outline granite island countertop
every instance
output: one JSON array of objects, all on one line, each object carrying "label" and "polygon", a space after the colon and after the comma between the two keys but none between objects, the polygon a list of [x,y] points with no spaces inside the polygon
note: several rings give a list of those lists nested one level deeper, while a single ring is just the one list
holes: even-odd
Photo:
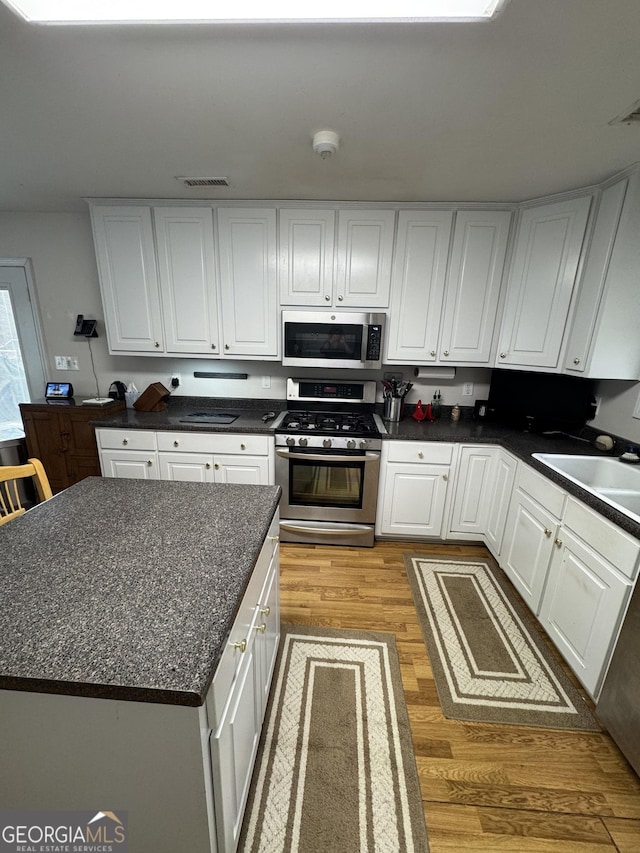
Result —
[{"label": "granite island countertop", "polygon": [[91,477],[75,485],[0,529],[0,689],[6,689],[195,706],[202,704],[279,501],[280,487],[148,481]]}]

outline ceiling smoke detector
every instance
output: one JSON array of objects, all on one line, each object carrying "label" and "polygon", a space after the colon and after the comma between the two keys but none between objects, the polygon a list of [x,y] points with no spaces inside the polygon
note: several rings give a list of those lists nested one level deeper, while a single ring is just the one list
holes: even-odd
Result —
[{"label": "ceiling smoke detector", "polygon": [[314,152],[318,154],[323,159],[327,159],[338,151],[340,138],[336,132],[329,130],[326,130],[315,133],[312,144]]}]

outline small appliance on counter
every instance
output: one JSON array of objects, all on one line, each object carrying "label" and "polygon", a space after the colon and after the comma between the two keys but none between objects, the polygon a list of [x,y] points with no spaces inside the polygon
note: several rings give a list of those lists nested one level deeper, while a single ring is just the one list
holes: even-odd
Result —
[{"label": "small appliance on counter", "polygon": [[69,403],[73,401],[73,384],[66,382],[46,382],[45,399],[49,402],[56,402]]},{"label": "small appliance on counter", "polygon": [[110,386],[108,393],[108,397],[114,400],[120,400],[125,401],[126,387],[123,382],[117,381],[113,381]]}]

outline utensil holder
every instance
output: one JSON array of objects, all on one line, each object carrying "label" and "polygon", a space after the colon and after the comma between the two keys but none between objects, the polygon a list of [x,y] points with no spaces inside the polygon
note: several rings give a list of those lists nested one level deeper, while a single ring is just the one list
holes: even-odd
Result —
[{"label": "utensil holder", "polygon": [[404,403],[403,399],[399,397],[386,397],[384,400],[384,404],[383,419],[390,422],[399,422],[403,416]]}]

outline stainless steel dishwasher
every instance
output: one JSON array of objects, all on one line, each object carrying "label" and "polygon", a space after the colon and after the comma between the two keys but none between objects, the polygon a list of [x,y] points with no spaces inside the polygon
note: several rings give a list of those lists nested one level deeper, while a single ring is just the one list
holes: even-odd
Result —
[{"label": "stainless steel dishwasher", "polygon": [[640,775],[640,587],[637,587],[632,597],[600,696],[596,706],[596,713],[607,729],[638,775]]}]

